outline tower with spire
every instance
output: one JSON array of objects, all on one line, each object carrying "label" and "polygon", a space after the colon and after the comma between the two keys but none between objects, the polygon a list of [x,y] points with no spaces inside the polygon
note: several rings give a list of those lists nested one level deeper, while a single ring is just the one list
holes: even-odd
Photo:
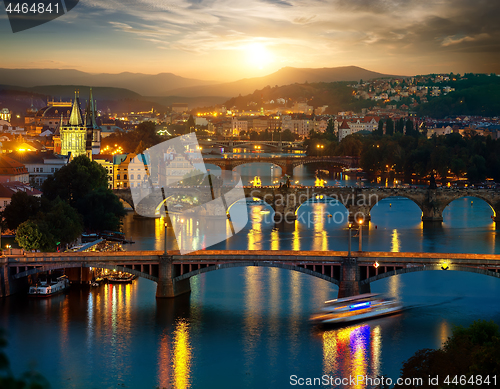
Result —
[{"label": "tower with spire", "polygon": [[92,90],[90,88],[90,94],[85,113],[83,118],[80,108],[79,92],[75,92],[75,98],[68,121],[66,125],[61,124],[59,130],[61,141],[61,155],[71,155],[72,158],[82,155],[86,155],[92,160],[92,154],[99,154],[100,150],[101,132],[100,128],[97,124],[96,117],[95,103],[93,99]]}]

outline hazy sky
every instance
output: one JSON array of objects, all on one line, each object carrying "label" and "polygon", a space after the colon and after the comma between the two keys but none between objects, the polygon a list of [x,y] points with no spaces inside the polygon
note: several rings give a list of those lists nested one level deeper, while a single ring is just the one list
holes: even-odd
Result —
[{"label": "hazy sky", "polygon": [[495,0],[245,0],[80,0],[79,4],[68,14],[39,27],[12,34],[4,8],[0,4],[0,67],[19,68],[73,68],[94,73],[105,72],[117,73],[125,71],[148,73],[171,72],[185,77],[227,81],[269,74],[284,66],[303,67],[329,67],[355,65],[384,73],[408,75],[436,72],[500,72],[500,2]]}]

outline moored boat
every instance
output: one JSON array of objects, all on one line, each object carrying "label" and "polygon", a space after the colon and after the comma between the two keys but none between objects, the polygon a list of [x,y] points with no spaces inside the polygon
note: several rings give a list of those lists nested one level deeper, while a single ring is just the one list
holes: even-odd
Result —
[{"label": "moored boat", "polygon": [[106,277],[108,283],[117,284],[130,283],[137,277],[131,274],[127,273],[122,273],[124,274],[114,274]]},{"label": "moored boat", "polygon": [[60,276],[55,281],[49,280],[40,281],[40,283],[30,286],[28,293],[30,296],[39,297],[49,297],[60,293],[69,288],[70,282],[67,276]]},{"label": "moored boat", "polygon": [[351,297],[343,298],[327,301],[322,309],[311,317],[312,322],[324,324],[332,324],[352,322],[371,319],[400,312],[403,308],[401,304],[392,298],[386,298],[378,294],[373,294],[369,293]]}]

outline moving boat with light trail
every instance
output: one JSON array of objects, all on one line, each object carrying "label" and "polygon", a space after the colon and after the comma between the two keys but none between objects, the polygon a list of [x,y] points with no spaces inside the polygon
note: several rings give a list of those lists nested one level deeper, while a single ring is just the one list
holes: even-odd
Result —
[{"label": "moving boat with light trail", "polygon": [[336,299],[325,302],[325,306],[317,313],[311,317],[311,321],[320,324],[331,324],[344,323],[372,319],[400,312],[403,308],[401,304],[392,298],[386,298],[379,294],[368,293],[351,297]]}]

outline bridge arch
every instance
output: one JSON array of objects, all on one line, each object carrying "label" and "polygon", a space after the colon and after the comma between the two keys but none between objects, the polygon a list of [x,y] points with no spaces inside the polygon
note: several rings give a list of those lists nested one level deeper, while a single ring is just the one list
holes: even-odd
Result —
[{"label": "bridge arch", "polygon": [[157,282],[158,282],[159,278],[155,276],[133,269],[129,268],[125,266],[106,263],[83,263],[74,262],[70,263],[62,264],[45,265],[14,274],[12,277],[18,279],[39,273],[48,271],[53,270],[57,270],[67,268],[77,268],[81,267],[90,268],[101,268],[111,270],[115,270],[125,272],[144,278]]},{"label": "bridge arch", "polygon": [[468,193],[461,196],[448,199],[444,202],[443,203],[442,208],[442,212],[452,203],[455,201],[469,197],[471,197],[482,200],[483,201],[490,207],[493,213],[493,219],[494,219],[498,216],[500,216],[500,203],[494,204],[491,200],[491,199],[486,196],[483,196],[479,193]]},{"label": "bridge arch", "polygon": [[[375,224],[379,223],[384,220],[377,220],[377,218],[373,219],[373,215],[372,212],[375,207],[379,205],[383,200],[396,199],[398,198],[410,200],[413,204],[412,205],[412,209],[416,206],[419,212],[419,223],[424,210],[418,200],[411,196],[407,196],[399,194],[395,194],[393,195],[389,195],[377,196],[377,202],[373,204],[370,204],[369,209],[370,220]],[[390,208],[392,208],[393,203],[390,203]]]},{"label": "bridge arch", "polygon": [[348,220],[349,211],[347,207],[339,200],[331,196],[325,194],[319,193],[314,193],[303,201],[302,200],[295,210],[295,216],[299,216],[299,209],[305,205],[313,204],[317,200],[325,200],[325,203],[331,206],[339,207],[340,209],[334,213],[340,212],[346,215],[342,217],[342,221],[337,219],[336,215],[330,214],[336,224],[338,220],[338,224],[345,224]]},{"label": "bridge arch", "polygon": [[352,167],[351,163],[334,158],[327,159],[323,159],[323,157],[318,157],[320,158],[314,159],[314,158],[306,160],[300,160],[292,162],[291,167],[292,165],[292,171],[294,170],[293,169],[299,166],[316,163],[326,163],[330,165],[335,165],[340,166],[346,168]]},{"label": "bridge arch", "polygon": [[[371,277],[360,281],[360,285],[366,285],[378,280],[386,278],[397,275],[410,273],[424,271],[445,271],[440,267],[443,266],[438,264],[436,265],[431,265],[415,267],[407,267],[389,271]],[[459,271],[468,272],[490,276],[492,276],[496,278],[500,278],[500,273],[489,269],[484,268],[472,267],[456,265],[451,264],[448,270],[453,271]]]},{"label": "bridge arch", "polygon": [[118,198],[127,204],[133,209],[135,209],[134,204],[132,197],[131,191],[128,189],[116,189],[112,191]]},{"label": "bridge arch", "polygon": [[261,262],[241,262],[227,263],[219,264],[201,268],[181,275],[174,278],[174,282],[181,281],[197,275],[213,271],[230,268],[239,267],[253,266],[268,267],[279,268],[289,270],[296,271],[316,277],[333,283],[339,286],[340,281],[336,279],[304,267],[283,264],[281,263],[276,263],[265,261]]},{"label": "bridge arch", "polygon": [[423,208],[420,199],[415,196],[409,195],[411,194],[399,193],[392,194],[390,193],[380,193],[376,195],[377,199],[378,200],[374,203],[369,205],[369,209],[370,213],[371,211],[380,201],[391,198],[405,198],[412,201],[415,205],[417,205],[422,212],[423,212]]},{"label": "bridge arch", "polygon": [[280,164],[279,162],[273,161],[269,161],[265,160],[261,161],[245,161],[245,159],[241,159],[241,161],[234,161],[232,165],[233,172],[235,168],[250,164],[257,164],[255,163],[271,165],[280,168],[282,172],[281,176],[285,170],[285,164]]}]

